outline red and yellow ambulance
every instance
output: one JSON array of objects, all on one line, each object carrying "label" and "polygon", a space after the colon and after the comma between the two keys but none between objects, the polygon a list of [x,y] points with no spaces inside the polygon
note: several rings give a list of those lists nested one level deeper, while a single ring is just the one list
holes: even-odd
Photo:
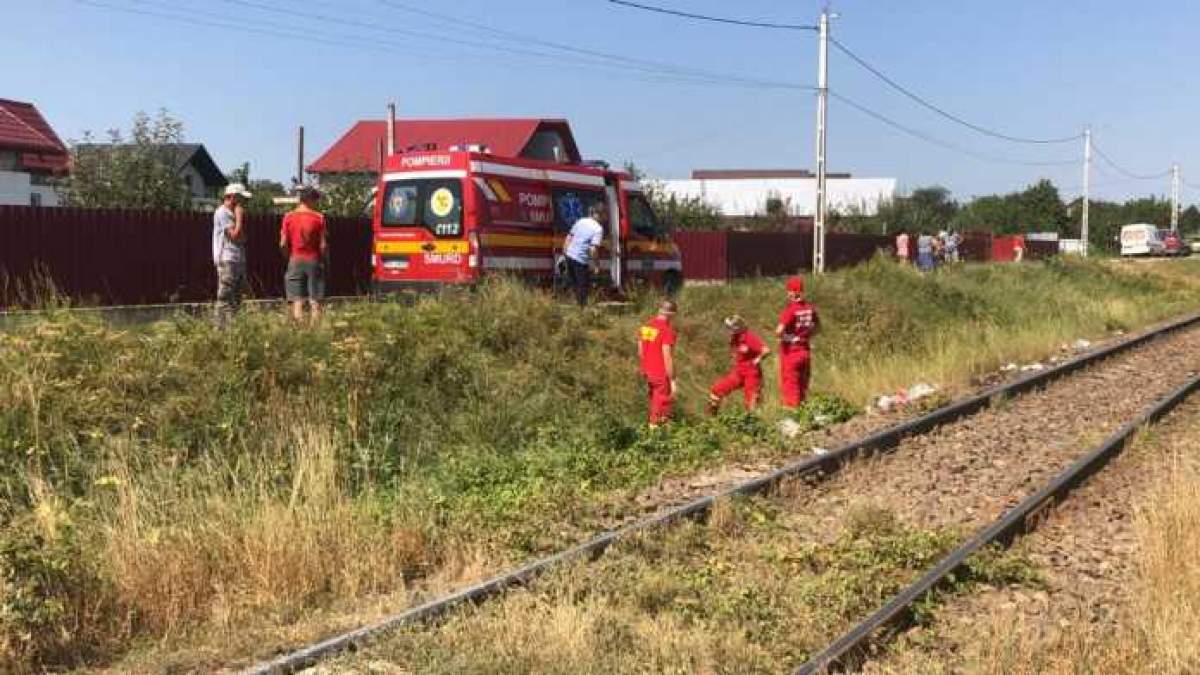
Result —
[{"label": "red and yellow ambulance", "polygon": [[488,274],[509,274],[548,285],[557,280],[565,235],[594,202],[606,202],[609,215],[605,240],[597,257],[598,273],[595,285],[618,295],[633,285],[648,284],[674,292],[683,283],[680,253],[651,208],[641,186],[627,174],[603,167],[494,156],[478,145],[441,151],[408,152],[387,157],[377,190],[373,220],[373,279],[376,289],[383,292],[471,284]]}]

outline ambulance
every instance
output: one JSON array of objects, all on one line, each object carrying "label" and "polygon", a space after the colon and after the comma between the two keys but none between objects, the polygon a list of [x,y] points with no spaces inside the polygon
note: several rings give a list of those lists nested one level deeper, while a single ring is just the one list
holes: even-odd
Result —
[{"label": "ambulance", "polygon": [[413,151],[387,156],[377,189],[373,217],[372,280],[377,291],[415,290],[472,285],[487,275],[509,275],[547,286],[564,282],[563,241],[573,224],[596,202],[606,203],[609,216],[604,242],[597,256],[598,273],[592,285],[617,298],[634,286],[649,285],[674,293],[683,282],[679,249],[652,209],[641,185],[625,172],[613,171],[600,164],[569,164],[491,155],[484,146],[473,145],[439,150]]}]

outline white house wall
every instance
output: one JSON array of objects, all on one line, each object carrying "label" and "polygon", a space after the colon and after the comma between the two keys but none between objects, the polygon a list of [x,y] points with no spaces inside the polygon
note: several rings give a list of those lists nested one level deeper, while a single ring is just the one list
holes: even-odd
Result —
[{"label": "white house wall", "polygon": [[41,195],[41,206],[57,206],[59,202],[58,194],[52,186],[40,185],[32,185],[30,174],[21,172],[0,171],[0,205],[7,205],[30,206],[32,202],[31,194]]},{"label": "white house wall", "polygon": [[[686,179],[660,181],[666,192],[681,198],[700,198],[728,216],[748,216],[765,214],[768,199],[776,197],[785,201],[789,215],[808,216],[814,215],[816,180],[811,178],[777,178],[773,179],[712,179],[708,180]],[[897,180],[892,178],[832,178],[827,181],[830,211],[846,214],[875,215],[881,202],[892,200],[896,192]]]}]

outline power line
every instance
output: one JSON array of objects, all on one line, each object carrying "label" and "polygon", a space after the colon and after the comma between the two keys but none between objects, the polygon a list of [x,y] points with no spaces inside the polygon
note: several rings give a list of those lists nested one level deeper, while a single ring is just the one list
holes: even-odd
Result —
[{"label": "power line", "polygon": [[[155,11],[113,4],[96,0],[74,0],[79,4],[131,14],[157,18],[193,25],[201,25],[276,37],[297,39],[337,46],[390,54],[403,53],[430,60],[459,60],[446,55],[408,49],[394,42],[382,43],[358,40],[345,36],[314,34],[310,31],[296,31],[264,28],[241,22],[235,23],[173,12]],[[807,90],[812,88],[799,84],[732,77],[692,75],[668,70],[657,71],[644,68],[618,68],[612,64],[575,59],[573,65],[577,68],[598,68],[621,72],[627,78],[658,83],[735,86],[762,89],[789,90]],[[221,0],[281,13],[296,14],[245,0]],[[552,60],[557,65],[562,65],[561,56],[525,50],[524,55]],[[514,52],[499,45],[464,43],[467,47]],[[380,27],[330,18],[332,22],[378,30],[388,30]],[[442,36],[418,33],[414,31],[401,31],[417,37],[446,41]],[[129,0],[142,5],[154,5],[147,0]],[[640,76],[627,70],[641,71]],[[486,56],[480,54],[467,56]]]},{"label": "power line", "polygon": [[1082,138],[1081,134],[1057,138],[1034,138],[1015,136],[997,131],[978,125],[947,111],[923,98],[897,82],[856,54],[843,44],[834,38],[830,38],[830,42],[838,49],[855,62],[891,87],[922,106],[949,120],[985,135],[1004,140],[1017,143],[1036,144],[1056,144],[1076,141]]},{"label": "power line", "polygon": [[1158,180],[1170,176],[1171,172],[1170,170],[1155,174],[1138,174],[1130,171],[1119,165],[1098,147],[1093,140],[1092,148],[1101,159],[1112,168],[1125,177],[1135,180]]},{"label": "power line", "polygon": [[789,30],[815,31],[819,28],[815,25],[797,24],[790,24],[736,19],[699,14],[633,2],[626,0],[607,0],[609,3],[635,9],[689,19],[710,22],[748,27]]},{"label": "power line", "polygon": [[776,88],[780,83],[773,82],[676,65],[653,60],[631,57],[549,40],[536,36],[498,28],[460,17],[432,11],[394,0],[378,0],[379,3],[392,8],[417,14],[457,28],[466,26],[474,29],[478,32],[498,36],[508,41],[523,44],[532,44],[564,52],[597,58],[618,63],[675,71],[684,74],[691,74],[706,78],[729,79],[752,84],[766,84]]},{"label": "power line", "polygon": [[862,113],[906,134],[927,142],[974,158],[983,161],[1006,164],[1029,166],[1051,167],[1058,166],[1074,166],[1079,164],[1079,160],[1049,160],[1045,161],[1031,160],[1024,160],[994,156],[978,152],[932,136],[926,133],[903,124],[831,90],[829,96],[857,110]]},{"label": "power line", "polygon": [[[457,38],[440,33],[430,33],[292,9],[285,9],[272,5],[251,0],[219,0],[228,4],[247,7],[274,14],[304,17],[319,21],[425,39],[441,44],[450,43],[474,49],[484,49],[544,59],[553,59],[560,64],[562,56],[522,47],[513,47],[491,43],[483,43]],[[764,87],[783,88],[783,83],[716,73],[659,62],[644,61],[583,49],[573,49],[568,46],[541,40],[531,39],[523,42],[536,42],[555,49],[566,50],[592,57],[623,62],[625,67],[656,75],[666,74],[697,79],[697,83],[725,81]],[[590,66],[613,67],[611,63],[598,62],[593,58],[584,58],[573,56],[575,62]],[[438,16],[448,21],[456,19],[449,16],[418,10],[425,15]],[[413,9],[398,3],[383,2],[383,4],[408,9]]]}]

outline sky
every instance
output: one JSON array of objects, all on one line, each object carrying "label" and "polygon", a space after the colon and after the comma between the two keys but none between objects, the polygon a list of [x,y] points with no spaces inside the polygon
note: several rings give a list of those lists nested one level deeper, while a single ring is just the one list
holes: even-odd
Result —
[{"label": "sky", "polygon": [[[204,143],[224,171],[249,161],[253,177],[284,180],[294,174],[296,126],[305,125],[310,161],[359,119],[384,118],[387,101],[394,100],[402,117],[563,117],[569,120],[585,157],[633,162],[656,178],[686,177],[694,168],[813,168],[816,93],[818,39],[811,31],[766,29],[696,21],[637,10],[596,0],[0,0],[0,12],[9,28],[0,44],[0,97],[34,102],[65,141],[128,126],[134,113],[165,108],[184,122],[188,141]],[[1184,177],[1184,203],[1200,202],[1200,137],[1191,125],[1200,110],[1197,74],[1200,3],[1184,0],[1135,3],[1124,0],[832,0],[832,35],[840,44],[918,96],[964,121],[1003,135],[1044,139],[1076,136],[1090,124],[1097,148],[1117,166],[1095,158],[1092,195],[1107,198],[1169,194],[1170,178],[1132,179],[1128,175],[1164,174],[1177,161]],[[862,176],[898,178],[902,190],[936,184],[950,188],[957,198],[1017,190],[1043,177],[1052,179],[1069,199],[1081,193],[1084,142],[1038,144],[1009,142],[977,132],[919,106],[831,47],[828,169]],[[641,0],[646,4],[733,18],[792,24],[816,23],[820,0]],[[925,137],[917,138],[856,109],[840,96]]]}]

